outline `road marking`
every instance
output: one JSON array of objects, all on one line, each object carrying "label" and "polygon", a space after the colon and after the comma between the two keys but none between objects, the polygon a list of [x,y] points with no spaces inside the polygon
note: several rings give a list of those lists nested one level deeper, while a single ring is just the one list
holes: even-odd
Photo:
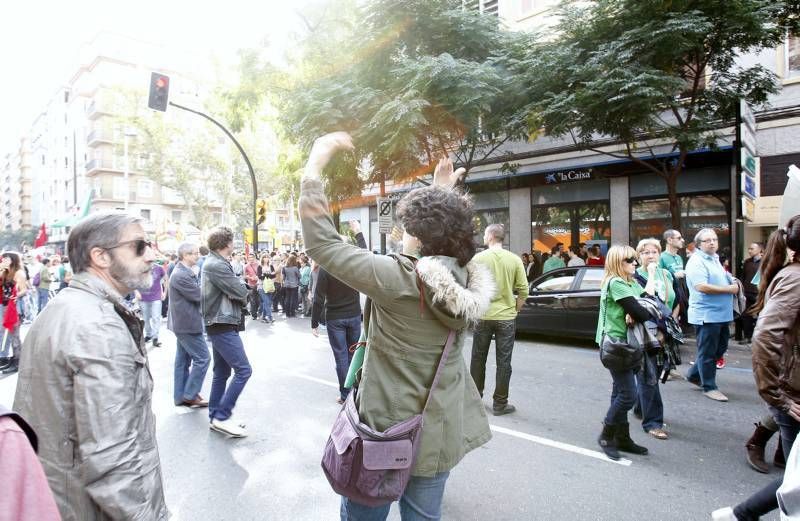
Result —
[{"label": "road marking", "polygon": [[607,457],[604,453],[541,437],[490,424],[490,428],[494,431],[550,447],[593,458],[610,463],[626,466],[630,466],[633,462],[625,458],[615,461]]},{"label": "road marking", "polygon": [[[490,427],[493,431],[529,441],[542,445],[589,457],[610,463],[626,466],[630,466],[633,462],[625,458],[615,461],[607,457],[604,453],[557,441],[494,425],[490,424]],[[307,375],[302,373],[291,371],[286,371],[289,375],[332,387],[339,389],[338,383],[333,382]]]}]

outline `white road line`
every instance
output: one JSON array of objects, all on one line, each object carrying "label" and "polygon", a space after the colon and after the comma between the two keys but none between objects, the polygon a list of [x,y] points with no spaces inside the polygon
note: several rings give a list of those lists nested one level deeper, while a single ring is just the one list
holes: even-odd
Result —
[{"label": "white road line", "polygon": [[[604,453],[549,439],[506,428],[490,424],[491,430],[503,434],[533,442],[542,445],[589,457],[610,463],[626,466],[630,466],[633,462],[625,458],[615,461],[608,458]],[[339,389],[338,383],[333,382],[310,376],[299,372],[287,371],[289,375],[332,387]]]},{"label": "white road line", "polygon": [[615,461],[607,457],[604,453],[541,437],[490,424],[490,428],[494,431],[550,447],[593,458],[610,463],[626,466],[630,466],[633,462],[625,458]]}]

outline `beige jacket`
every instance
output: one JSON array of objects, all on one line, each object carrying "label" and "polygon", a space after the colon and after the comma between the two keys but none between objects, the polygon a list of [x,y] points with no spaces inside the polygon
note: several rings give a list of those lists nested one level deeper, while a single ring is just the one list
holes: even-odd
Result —
[{"label": "beige jacket", "polygon": [[68,521],[121,520],[161,520],[169,517],[165,502],[151,399],[153,383],[144,346],[141,320],[129,311],[120,295],[98,278],[86,273],[74,275],[70,286],[59,293],[37,318],[23,344],[14,409],[24,416],[39,436],[39,456],[63,519]]}]

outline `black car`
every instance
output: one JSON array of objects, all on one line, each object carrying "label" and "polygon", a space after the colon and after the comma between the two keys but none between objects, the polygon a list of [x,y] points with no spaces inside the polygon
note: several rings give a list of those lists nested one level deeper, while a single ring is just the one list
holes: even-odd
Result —
[{"label": "black car", "polygon": [[579,338],[594,339],[596,331],[599,311],[600,291],[604,270],[602,266],[583,266],[581,267],[563,268],[547,272],[530,283],[530,294],[516,320],[516,328],[518,332]]}]

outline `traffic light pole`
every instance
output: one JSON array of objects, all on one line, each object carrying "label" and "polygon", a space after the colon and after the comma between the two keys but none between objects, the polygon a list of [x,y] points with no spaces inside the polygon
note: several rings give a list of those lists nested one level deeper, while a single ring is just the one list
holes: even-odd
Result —
[{"label": "traffic light pole", "polygon": [[258,251],[258,228],[256,212],[256,208],[258,196],[258,192],[256,180],[253,167],[248,157],[240,144],[231,133],[220,123],[208,115],[199,111],[180,105],[170,101],[168,105],[199,115],[215,124],[231,139],[238,149],[242,156],[248,168],[252,185],[252,190],[253,210],[252,214],[253,218],[252,224],[253,236],[253,245],[254,251]]}]

